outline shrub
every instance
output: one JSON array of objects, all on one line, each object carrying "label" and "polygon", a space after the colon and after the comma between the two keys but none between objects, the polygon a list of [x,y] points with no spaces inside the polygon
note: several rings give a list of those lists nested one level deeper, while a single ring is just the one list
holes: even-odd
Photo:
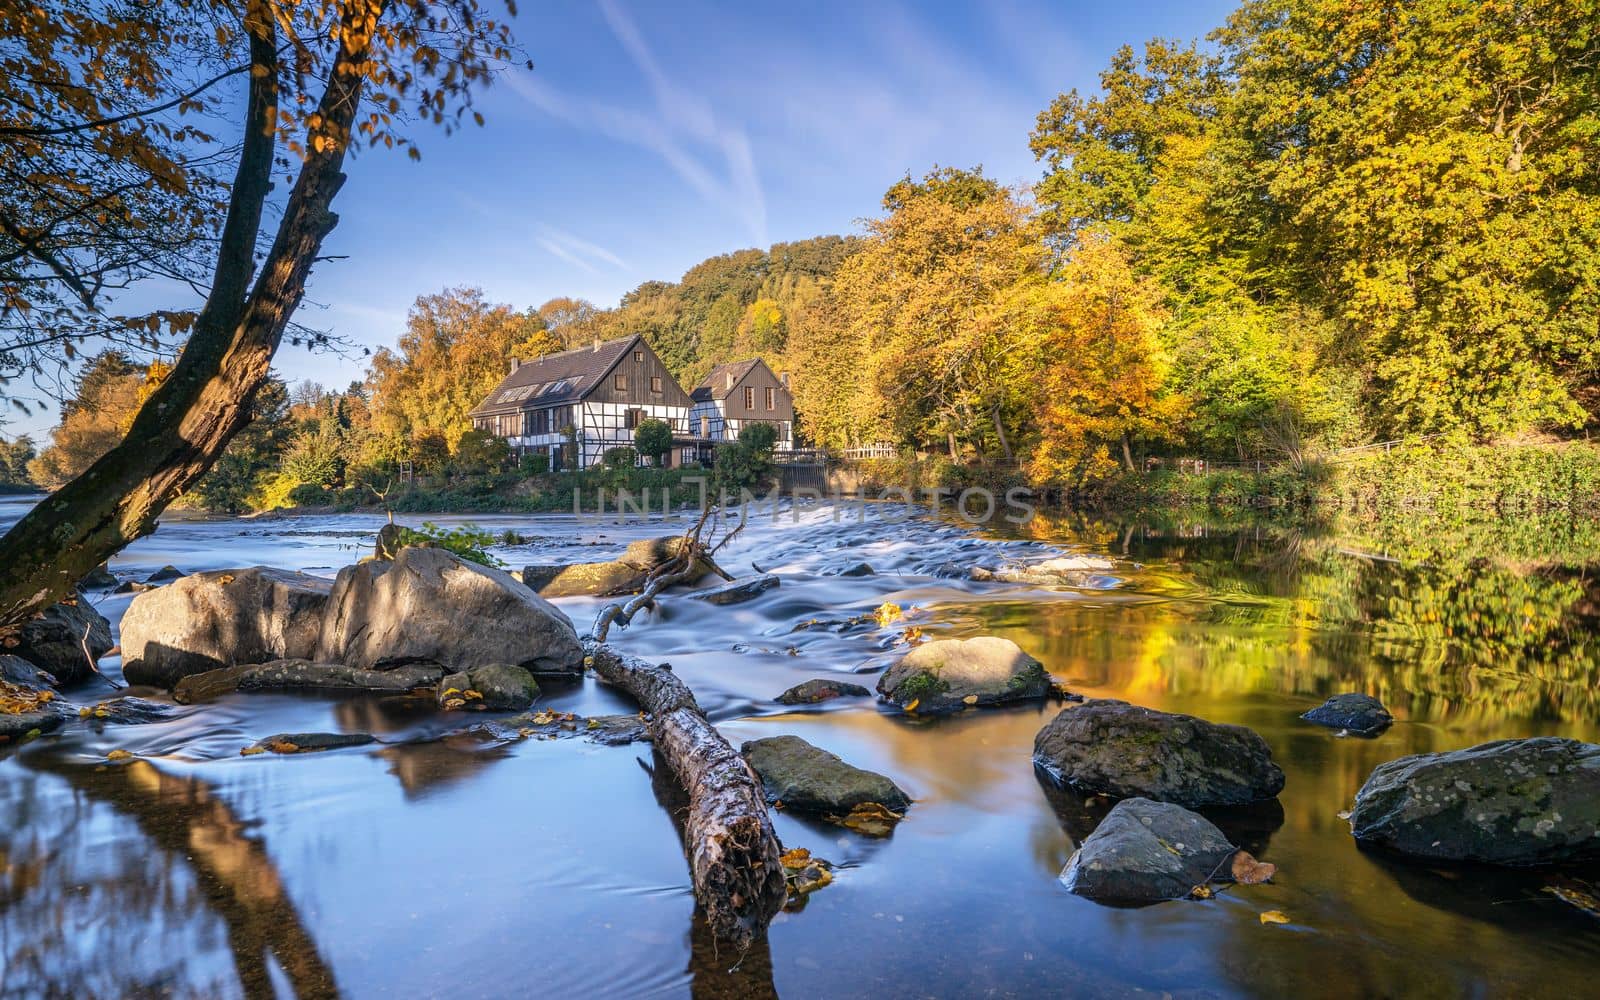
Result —
[{"label": "shrub", "polygon": [[602,456],[603,462],[608,468],[630,468],[636,465],[638,453],[633,447],[620,446],[606,449]]},{"label": "shrub", "polygon": [[496,542],[496,536],[485,530],[469,524],[449,530],[431,522],[424,522],[420,529],[401,527],[399,540],[401,545],[430,545],[445,549],[465,559],[490,567],[498,567],[503,564],[486,550]]},{"label": "shrub", "polygon": [[664,464],[663,458],[672,448],[672,433],[670,425],[664,421],[656,419],[646,419],[639,424],[635,431],[634,438],[635,446],[639,454],[646,456],[658,467]]},{"label": "shrub", "polygon": [[770,456],[775,446],[778,435],[776,427],[769,423],[758,422],[744,424],[738,436],[739,443],[746,446],[756,452]]},{"label": "shrub", "polygon": [[523,476],[529,476],[542,475],[548,473],[550,468],[550,460],[547,452],[541,450],[524,453],[519,463],[519,470]]}]

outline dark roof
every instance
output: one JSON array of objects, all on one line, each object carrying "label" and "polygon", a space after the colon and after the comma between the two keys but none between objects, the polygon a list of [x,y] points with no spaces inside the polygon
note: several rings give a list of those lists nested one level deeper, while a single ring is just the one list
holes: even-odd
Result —
[{"label": "dark roof", "polygon": [[532,407],[538,408],[571,402],[583,398],[600,385],[606,375],[640,338],[636,335],[548,355],[520,363],[471,413],[476,414]]},{"label": "dark roof", "polygon": [[725,399],[731,392],[761,361],[758,358],[724,364],[716,367],[708,375],[691,393],[691,398],[696,402],[702,402],[712,399]]}]

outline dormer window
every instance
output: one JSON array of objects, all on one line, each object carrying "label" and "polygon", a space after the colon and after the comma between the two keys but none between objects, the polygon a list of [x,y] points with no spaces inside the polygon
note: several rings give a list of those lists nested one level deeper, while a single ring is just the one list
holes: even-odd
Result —
[{"label": "dormer window", "polygon": [[635,363],[643,363],[644,359],[644,353],[641,351],[634,351],[634,359]]}]

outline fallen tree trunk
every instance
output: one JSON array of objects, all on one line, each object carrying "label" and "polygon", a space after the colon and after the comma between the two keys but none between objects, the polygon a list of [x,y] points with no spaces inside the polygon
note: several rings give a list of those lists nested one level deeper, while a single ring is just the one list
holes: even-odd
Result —
[{"label": "fallen tree trunk", "polygon": [[785,878],[779,859],[782,849],[775,834],[761,786],[741,756],[705,718],[688,687],[665,665],[657,666],[592,640],[586,646],[592,668],[601,679],[628,692],[646,710],[648,728],[657,751],[668,764],[689,798],[684,824],[685,840],[696,898],[715,937],[742,950],[760,937],[786,900]]}]

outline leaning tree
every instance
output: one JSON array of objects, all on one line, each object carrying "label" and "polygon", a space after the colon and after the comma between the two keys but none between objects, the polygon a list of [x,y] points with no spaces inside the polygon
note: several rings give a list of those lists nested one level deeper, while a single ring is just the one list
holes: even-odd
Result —
[{"label": "leaning tree", "polygon": [[[518,54],[508,29],[477,0],[44,0],[28,5],[0,4],[0,189],[0,372],[33,364],[54,346],[67,358],[86,330],[187,336],[173,370],[140,408],[123,442],[28,513],[0,542],[0,632],[13,628],[72,592],[77,580],[132,541],[153,531],[159,513],[206,472],[245,424],[336,216],[332,210],[347,156],[360,147],[417,150],[401,130],[412,122],[454,127],[471,111],[471,93]],[[156,312],[133,318],[109,315],[106,299],[117,287],[154,276],[188,281],[206,294],[198,313]],[[236,141],[210,132],[227,108],[234,109]],[[262,222],[270,207],[278,219],[270,237]]]}]

